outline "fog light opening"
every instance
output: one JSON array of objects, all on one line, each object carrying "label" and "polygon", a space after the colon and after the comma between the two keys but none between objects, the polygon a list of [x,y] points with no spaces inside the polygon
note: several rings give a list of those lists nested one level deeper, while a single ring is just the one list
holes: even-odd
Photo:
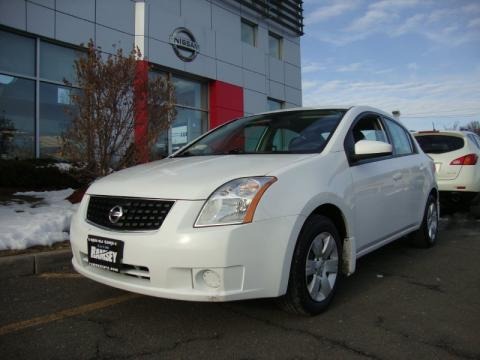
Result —
[{"label": "fog light opening", "polygon": [[202,272],[202,277],[206,285],[212,288],[216,288],[220,287],[221,283],[221,279],[219,274],[216,272],[212,270],[206,270]]}]

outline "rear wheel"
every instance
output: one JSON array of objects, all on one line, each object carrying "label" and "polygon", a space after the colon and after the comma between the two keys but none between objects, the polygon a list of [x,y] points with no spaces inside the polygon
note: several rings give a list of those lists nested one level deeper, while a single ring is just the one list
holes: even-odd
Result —
[{"label": "rear wheel", "polygon": [[329,218],[319,215],[312,215],[306,222],[297,242],[292,261],[288,289],[286,295],[280,299],[280,303],[285,310],[295,313],[315,315],[326,309],[335,294],[340,278],[341,254],[341,244],[339,232]]},{"label": "rear wheel", "polygon": [[439,217],[438,204],[436,198],[433,194],[430,194],[427,201],[421,226],[418,230],[411,235],[411,238],[413,245],[426,248],[433,246],[436,242],[438,231]]}]

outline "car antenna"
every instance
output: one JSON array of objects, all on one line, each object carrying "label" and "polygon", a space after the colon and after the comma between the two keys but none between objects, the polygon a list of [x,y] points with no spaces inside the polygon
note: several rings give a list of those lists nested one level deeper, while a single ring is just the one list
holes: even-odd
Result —
[{"label": "car antenna", "polygon": [[434,131],[436,131],[435,127],[435,123],[432,121],[433,132]]}]

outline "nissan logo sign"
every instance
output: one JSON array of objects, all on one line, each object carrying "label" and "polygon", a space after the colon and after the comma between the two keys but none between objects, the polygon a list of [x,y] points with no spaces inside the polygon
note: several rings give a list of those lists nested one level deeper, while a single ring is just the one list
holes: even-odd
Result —
[{"label": "nissan logo sign", "polygon": [[183,27],[178,27],[180,28],[176,28],[170,36],[169,41],[173,49],[178,57],[182,60],[188,62],[194,60],[198,53],[200,48],[195,38],[191,32],[187,28]]},{"label": "nissan logo sign", "polygon": [[121,206],[117,205],[118,206],[114,206],[109,212],[109,219],[112,224],[115,224],[122,218],[123,214],[123,209]]}]

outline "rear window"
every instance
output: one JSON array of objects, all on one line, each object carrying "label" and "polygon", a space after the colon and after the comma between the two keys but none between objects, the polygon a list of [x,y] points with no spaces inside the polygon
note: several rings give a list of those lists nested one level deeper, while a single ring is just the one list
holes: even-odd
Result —
[{"label": "rear window", "polygon": [[416,136],[416,139],[422,149],[426,153],[439,154],[454,151],[460,149],[464,147],[464,139],[460,137],[455,136],[441,135],[423,135],[421,136]]}]

